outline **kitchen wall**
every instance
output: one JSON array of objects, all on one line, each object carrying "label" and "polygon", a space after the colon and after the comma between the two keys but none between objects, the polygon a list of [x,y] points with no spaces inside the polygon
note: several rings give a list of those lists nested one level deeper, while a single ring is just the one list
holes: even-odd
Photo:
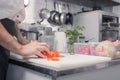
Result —
[{"label": "kitchen wall", "polygon": [[[28,7],[26,7],[25,11],[26,9],[26,17],[24,21],[24,22],[29,23],[33,23],[37,21],[40,21],[39,14],[40,9],[45,8],[45,3],[46,5],[45,0],[30,0],[30,3]],[[69,12],[70,11],[72,13],[80,12],[83,7],[86,9],[84,10],[89,10],[90,8],[80,5],[73,4],[69,4],[70,8]],[[54,8],[53,6],[55,6],[53,4],[54,0],[47,0],[47,7],[50,11],[55,9]],[[103,9],[110,12],[112,12],[112,8],[111,7],[107,7]],[[56,2],[60,3],[62,2],[58,1]],[[63,1],[62,3],[64,3]],[[66,12],[68,12],[67,10]]]},{"label": "kitchen wall", "polygon": [[[39,15],[39,11],[43,8],[45,8],[46,2],[45,4],[45,0],[30,0],[30,3],[28,7],[26,7],[25,11],[26,9],[26,17],[24,21],[24,22],[31,23],[35,22],[40,20]],[[70,10],[69,11],[73,13],[80,11],[82,7],[77,5],[74,5],[70,4]],[[47,0],[47,7],[50,11],[53,10],[54,10],[54,5],[53,4],[54,0]],[[58,3],[60,3],[59,1]]]},{"label": "kitchen wall", "polygon": [[[120,16],[120,6],[114,6],[112,12],[116,13],[117,14]],[[120,23],[120,20],[119,20],[119,23]],[[120,18],[119,18],[120,19]]]}]

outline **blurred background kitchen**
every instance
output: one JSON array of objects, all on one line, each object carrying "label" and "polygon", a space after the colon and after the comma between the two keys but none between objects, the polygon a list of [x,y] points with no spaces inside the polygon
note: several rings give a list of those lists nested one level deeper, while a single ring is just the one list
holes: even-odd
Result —
[{"label": "blurred background kitchen", "polygon": [[[111,68],[106,70],[101,70],[101,72],[96,73],[98,71],[94,71],[92,72],[96,72],[92,74],[90,72],[89,76],[86,77],[86,72],[85,75],[77,74],[74,73],[91,71],[92,70],[99,69],[119,64],[120,52],[120,46],[116,47],[110,42],[103,42],[106,40],[115,41],[120,43],[120,0],[24,0],[27,4],[25,8],[25,14],[24,12],[16,17],[17,19],[21,21],[23,20],[23,22],[20,22],[20,29],[25,38],[32,40],[34,39],[39,41],[46,42],[50,45],[50,49],[53,50],[59,51],[63,56],[64,53],[65,57],[60,59],[60,61],[56,62],[47,61],[46,59],[37,58],[33,56],[33,57],[28,58],[28,62],[26,57],[20,56],[15,54],[11,52],[11,61],[12,65],[10,65],[9,71],[9,75],[7,80],[40,80],[38,79],[45,80],[81,80],[79,79],[88,80],[116,80],[114,79],[119,80],[120,78],[119,76],[120,72],[120,66]],[[70,53],[80,53],[79,57],[78,54],[72,55],[69,55],[69,50],[68,44],[72,45],[75,44],[73,45],[75,46],[70,47],[71,52]],[[104,64],[105,63],[99,64],[97,64],[103,62],[109,62]],[[67,74],[75,74],[76,75],[72,76]],[[69,30],[67,35],[66,31]],[[91,67],[87,65],[93,65]],[[100,56],[105,56],[101,58]],[[117,60],[113,61],[115,60],[113,59],[119,59]],[[73,50],[73,47],[74,47],[75,50]],[[101,42],[100,44],[99,46],[99,42]],[[86,54],[85,55],[81,55],[82,54]],[[18,65],[20,66],[16,66],[16,64]],[[35,70],[35,72],[33,71],[31,70]],[[42,75],[41,77],[41,73],[43,73]],[[56,78],[61,77],[58,79]],[[105,49],[102,48],[104,47]],[[114,63],[109,63],[112,62]],[[94,67],[93,64],[95,65]],[[23,77],[20,76],[22,75]]]},{"label": "blurred background kitchen", "polygon": [[[97,0],[55,0],[24,0],[29,2],[28,6],[25,9],[25,18],[24,20],[20,25],[21,30],[23,34],[26,38],[30,40],[32,39],[36,39],[40,41],[44,41],[50,44],[51,48],[51,49],[55,49],[58,45],[59,48],[59,44],[57,45],[53,45],[55,42],[55,37],[54,35],[56,32],[65,32],[65,30],[70,29],[76,26],[84,26],[85,28],[82,32],[84,36],[84,38],[80,38],[78,42],[99,42],[108,39],[114,40],[118,40],[120,37],[119,25],[120,11],[120,1],[118,0],[103,0],[105,1]],[[62,38],[62,37],[66,37],[64,36],[58,36]],[[63,46],[66,47],[66,44]],[[17,18],[21,18],[21,15],[20,17]],[[64,41],[66,42],[65,38]],[[62,33],[58,33],[60,34]]]}]

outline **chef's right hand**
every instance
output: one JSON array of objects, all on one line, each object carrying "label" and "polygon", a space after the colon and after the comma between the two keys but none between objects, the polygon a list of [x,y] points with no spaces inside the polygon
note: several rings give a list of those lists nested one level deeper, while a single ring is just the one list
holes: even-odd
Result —
[{"label": "chef's right hand", "polygon": [[31,41],[29,44],[25,45],[24,44],[21,48],[20,54],[24,56],[36,55],[41,57],[45,57],[46,56],[41,53],[43,51],[47,51],[47,53],[50,53],[50,51],[49,47],[47,43],[44,43],[36,41]]}]

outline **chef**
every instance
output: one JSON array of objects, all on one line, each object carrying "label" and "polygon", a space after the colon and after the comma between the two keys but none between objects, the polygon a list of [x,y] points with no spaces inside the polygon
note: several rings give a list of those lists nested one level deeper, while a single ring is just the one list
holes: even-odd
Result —
[{"label": "chef", "polygon": [[9,51],[11,51],[24,56],[35,55],[42,56],[40,57],[45,57],[45,56],[41,54],[41,51],[45,50],[46,51],[49,53],[49,48],[48,44],[39,42],[34,40],[35,41],[29,41],[25,39],[22,35],[19,30],[18,25],[22,20],[24,17],[23,12],[24,14],[24,0],[0,0],[0,80],[5,80],[6,78],[6,74],[8,66],[9,55]]}]

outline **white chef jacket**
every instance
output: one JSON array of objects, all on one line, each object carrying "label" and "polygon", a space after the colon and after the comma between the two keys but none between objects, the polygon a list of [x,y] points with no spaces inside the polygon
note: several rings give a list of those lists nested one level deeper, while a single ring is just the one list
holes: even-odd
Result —
[{"label": "white chef jacket", "polygon": [[20,21],[23,20],[25,18],[25,14],[24,5],[24,0],[0,0],[0,19],[7,18],[14,19],[12,20],[19,19]]}]

